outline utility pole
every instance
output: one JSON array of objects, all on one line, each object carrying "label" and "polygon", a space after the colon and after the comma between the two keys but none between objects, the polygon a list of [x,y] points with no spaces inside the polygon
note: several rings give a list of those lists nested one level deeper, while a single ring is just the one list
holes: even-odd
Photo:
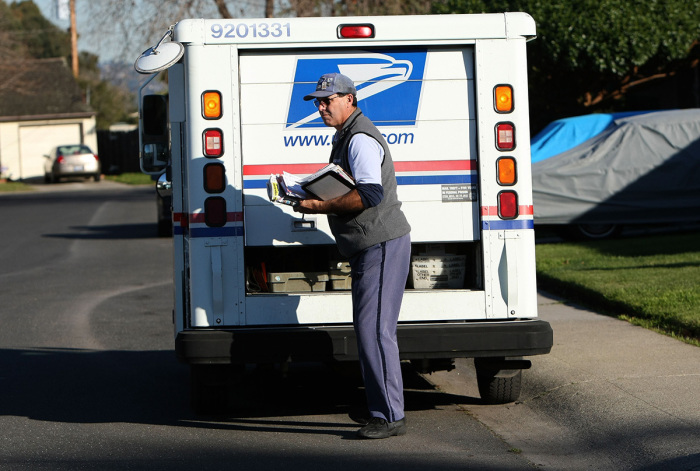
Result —
[{"label": "utility pole", "polygon": [[70,10],[70,25],[71,45],[72,65],[72,69],[74,77],[77,78],[79,74],[78,56],[77,39],[77,33],[76,8],[75,6],[76,0],[70,0],[69,4]]}]

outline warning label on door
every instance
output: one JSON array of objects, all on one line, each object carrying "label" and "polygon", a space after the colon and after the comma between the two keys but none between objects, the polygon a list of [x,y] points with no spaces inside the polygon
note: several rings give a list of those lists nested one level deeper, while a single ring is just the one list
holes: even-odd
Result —
[{"label": "warning label on door", "polygon": [[441,186],[442,192],[442,202],[463,202],[476,200],[476,184],[449,184]]}]

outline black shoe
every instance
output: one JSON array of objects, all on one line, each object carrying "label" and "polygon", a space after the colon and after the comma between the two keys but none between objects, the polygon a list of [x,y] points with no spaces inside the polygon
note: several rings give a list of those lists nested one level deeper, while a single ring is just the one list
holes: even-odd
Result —
[{"label": "black shoe", "polygon": [[367,425],[361,428],[357,433],[359,438],[376,439],[387,438],[391,436],[395,436],[404,435],[406,432],[406,423],[405,418],[394,422],[388,422],[384,419],[376,417],[372,417]]},{"label": "black shoe", "polygon": [[348,413],[348,417],[355,422],[361,425],[364,425],[368,424],[371,418],[369,411],[366,406],[360,407],[359,405],[358,407],[354,407],[350,409]]}]

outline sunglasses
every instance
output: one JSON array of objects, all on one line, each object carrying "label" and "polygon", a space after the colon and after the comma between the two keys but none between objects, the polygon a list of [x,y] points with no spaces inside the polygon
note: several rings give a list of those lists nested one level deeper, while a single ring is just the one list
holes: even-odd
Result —
[{"label": "sunglasses", "polygon": [[321,105],[321,104],[325,105],[327,107],[329,106],[331,101],[335,99],[340,97],[340,95],[336,95],[336,96],[329,97],[316,99],[312,102],[318,109]]}]

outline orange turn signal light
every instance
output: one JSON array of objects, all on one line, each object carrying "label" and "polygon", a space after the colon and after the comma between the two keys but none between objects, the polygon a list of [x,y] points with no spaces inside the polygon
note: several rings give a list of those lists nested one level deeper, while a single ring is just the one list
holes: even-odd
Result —
[{"label": "orange turn signal light", "polygon": [[514,185],[517,179],[516,170],[516,163],[514,158],[510,157],[502,157],[497,160],[498,180],[499,185]]},{"label": "orange turn signal light", "polygon": [[513,88],[509,85],[499,85],[494,88],[494,99],[496,111],[500,113],[508,113],[513,111]]},{"label": "orange turn signal light", "polygon": [[208,91],[203,93],[202,98],[202,114],[204,118],[209,119],[216,119],[220,118],[222,114],[221,97],[220,92],[216,91]]}]

